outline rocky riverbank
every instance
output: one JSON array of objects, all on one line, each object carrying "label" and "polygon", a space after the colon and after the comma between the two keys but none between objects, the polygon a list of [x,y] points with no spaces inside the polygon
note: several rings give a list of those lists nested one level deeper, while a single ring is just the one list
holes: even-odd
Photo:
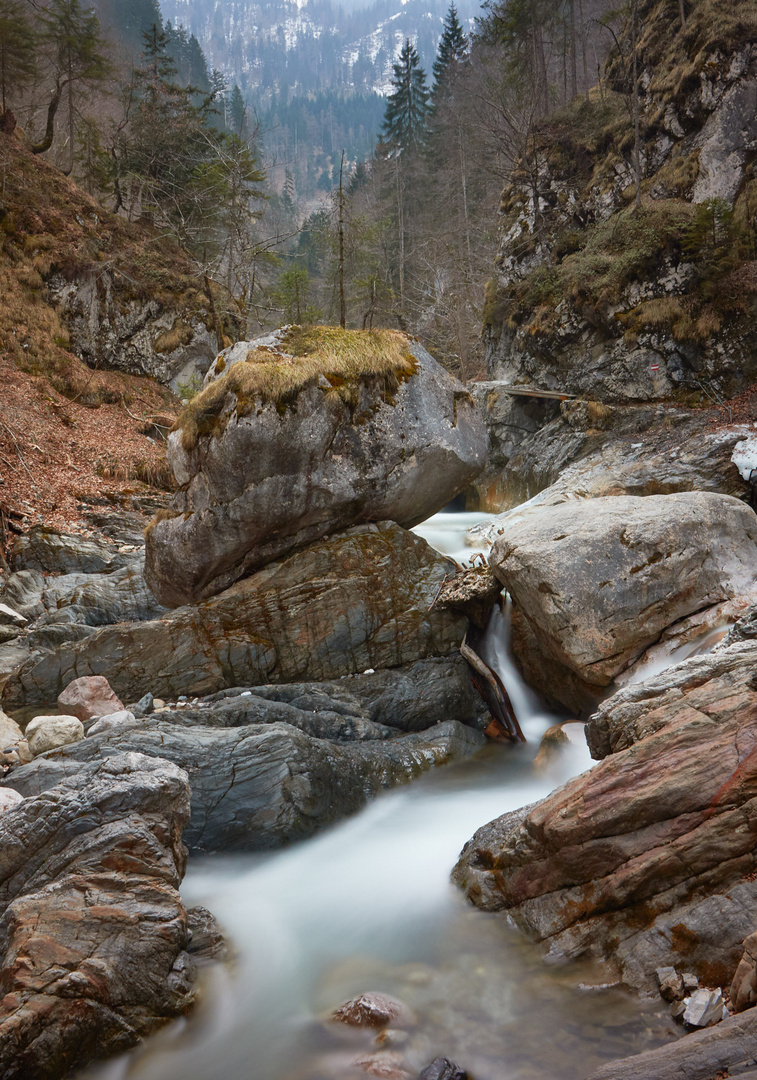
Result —
[{"label": "rocky riverbank", "polygon": [[[410,523],[451,500],[484,465],[485,431],[469,396],[418,346],[395,334],[391,342],[402,370],[340,365],[327,355],[321,374],[295,356],[274,358],[294,371],[294,386],[265,415],[266,438],[280,429],[265,463],[250,449],[272,379],[270,349],[250,342],[239,359],[215,363],[208,387],[223,408],[222,422],[196,426],[209,407],[202,397],[183,417],[198,444],[189,477],[182,457],[172,458],[181,491],[151,525],[138,508],[93,516],[89,537],[36,526],[16,541],[0,595],[2,768],[0,829],[8,833],[0,879],[1,1078],[59,1077],[91,1059],[121,1051],[193,1005],[194,953],[214,937],[207,917],[186,912],[177,891],[189,853],[271,849],[299,840],[354,812],[377,793],[480,750],[489,718],[459,651],[468,624],[464,607],[435,602],[458,567],[391,518]],[[299,446],[325,463],[322,475],[283,454],[285,446]],[[192,517],[181,508],[191,505],[203,527],[171,540],[165,530]],[[281,540],[255,549],[260,499],[272,508],[261,530]],[[365,485],[360,497],[331,483],[345,468]],[[252,405],[242,395],[239,368],[262,387]],[[280,472],[269,495],[262,475],[276,466]],[[302,478],[301,498],[285,498],[295,477]],[[373,349],[381,335],[353,335]],[[215,482],[215,503],[200,497]],[[327,442],[307,442],[322,427]],[[170,574],[165,570],[168,549],[175,555]],[[167,611],[178,596],[190,602]]]}]

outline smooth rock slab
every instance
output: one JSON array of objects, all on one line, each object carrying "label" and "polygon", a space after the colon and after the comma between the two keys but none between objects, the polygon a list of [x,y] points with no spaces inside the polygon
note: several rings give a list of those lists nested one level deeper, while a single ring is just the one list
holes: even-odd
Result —
[{"label": "smooth rock slab", "polygon": [[84,641],[32,654],[7,681],[3,689],[3,704],[10,709],[49,703],[77,676],[103,675],[123,701],[135,701],[148,691],[167,700],[210,693],[224,687],[334,679],[352,673],[393,667],[456,651],[465,631],[466,619],[453,613],[429,611],[444,577],[455,570],[455,564],[437,553],[422,539],[391,523],[359,526],[319,542],[268,567],[208,601],[174,611],[163,619],[101,628]]},{"label": "smooth rock slab", "polygon": [[512,596],[517,617],[513,619],[513,648],[531,682],[540,682],[549,696],[575,709],[600,698],[604,689],[672,624],[693,613],[757,589],[757,518],[751,508],[732,496],[690,491],[665,496],[600,498],[531,509],[510,523],[492,550],[490,561],[495,574]]},{"label": "smooth rock slab", "polygon": [[[364,521],[394,521],[408,528],[429,517],[467,487],[483,468],[488,448],[485,425],[470,394],[415,341],[407,341],[413,364],[390,395],[383,378],[368,377],[356,382],[353,403],[348,406],[325,377],[308,382],[286,406],[261,399],[244,416],[233,388],[234,364],[263,342],[238,342],[222,357],[230,390],[212,431],[200,435],[192,450],[183,449],[181,428],[169,437],[168,459],[183,489],[174,500],[177,515],[154,522],[146,533],[145,580],[161,603],[174,607],[219,593],[233,582],[300,546]],[[268,335],[264,343],[269,349],[277,335]]]},{"label": "smooth rock slab", "polygon": [[[702,685],[689,702],[686,691],[668,696],[663,723],[626,749],[614,753],[539,803],[484,826],[465,847],[454,876],[474,903],[488,910],[504,910],[529,936],[541,941],[552,960],[587,954],[616,964],[627,983],[651,989],[654,970],[666,964],[697,975],[707,986],[728,984],[742,953],[741,942],[752,932],[757,892],[757,703],[754,691],[708,697],[700,710],[696,704]],[[718,665],[730,662],[735,670],[746,670],[743,651],[751,649],[751,673],[755,670],[757,647],[753,642],[732,646],[717,656]],[[647,709],[651,715],[659,699],[654,680],[648,689]]]},{"label": "smooth rock slab", "polygon": [[0,1040],[0,1080],[56,1080],[91,1060],[126,1050],[151,1031],[187,1011],[195,999],[191,984],[194,965],[187,954],[187,916],[177,890],[186,864],[180,837],[190,809],[186,774],[168,762],[133,754],[116,756],[84,766],[72,781],[66,780],[0,815]]},{"label": "smooth rock slab", "polygon": [[68,776],[75,785],[88,766],[116,754],[134,752],[172,760],[189,774],[192,796],[192,815],[183,840],[191,850],[218,851],[270,849],[305,837],[361,808],[373,794],[416,778],[432,767],[467,758],[486,744],[483,734],[450,720],[427,731],[386,741],[344,745],[313,738],[285,724],[224,729],[194,726],[186,728],[154,718],[136,725],[107,731],[17,769],[12,773],[12,787],[25,795],[40,793]]}]

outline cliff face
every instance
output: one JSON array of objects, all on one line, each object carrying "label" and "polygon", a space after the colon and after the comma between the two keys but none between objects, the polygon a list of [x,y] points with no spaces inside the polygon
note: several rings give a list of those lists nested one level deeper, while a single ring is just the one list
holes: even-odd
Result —
[{"label": "cliff face", "polygon": [[757,206],[757,6],[750,0],[735,5],[722,0],[696,0],[682,28],[677,4],[648,0],[641,4],[642,30],[639,41],[641,207],[636,209],[632,84],[627,40],[618,50],[588,102],[579,102],[532,133],[531,148],[502,197],[503,237],[485,316],[489,367],[492,378],[562,390],[606,402],[671,400],[690,405],[739,393],[757,377],[757,258],[754,229]]},{"label": "cliff face", "polygon": [[175,387],[205,373],[217,351],[213,312],[201,277],[186,256],[148,226],[128,222],[112,214],[44,160],[31,154],[16,136],[0,134],[0,159],[4,167],[0,204],[0,285],[4,302],[0,317],[0,348],[25,372],[45,376],[66,396],[75,397],[84,392],[94,400],[98,381],[78,361],[93,369],[115,369],[130,375],[147,376]]}]

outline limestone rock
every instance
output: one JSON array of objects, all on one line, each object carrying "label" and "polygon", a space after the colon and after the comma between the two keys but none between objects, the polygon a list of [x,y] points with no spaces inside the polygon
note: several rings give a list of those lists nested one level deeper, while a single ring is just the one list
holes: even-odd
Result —
[{"label": "limestone rock", "polygon": [[576,709],[600,698],[603,689],[672,624],[690,614],[754,590],[757,586],[757,518],[752,510],[734,497],[698,492],[662,496],[602,498],[532,509],[513,522],[491,550],[491,566],[513,598],[517,614],[513,621],[513,648],[529,679],[540,683],[548,696]]},{"label": "limestone rock", "polygon": [[46,752],[78,741],[84,738],[84,728],[80,720],[74,716],[59,715],[51,716],[37,716],[28,724],[25,733],[29,748],[33,757]]},{"label": "limestone rock", "polygon": [[[464,489],[482,469],[486,458],[486,431],[470,394],[415,341],[407,343],[412,355],[412,374],[404,375],[390,398],[383,379],[368,376],[356,382],[354,400],[347,404],[324,377],[310,380],[285,408],[259,399],[251,412],[243,413],[238,395],[230,389],[214,428],[199,436],[190,450],[183,447],[181,428],[169,436],[169,459],[183,488],[175,500],[175,515],[153,522],[146,536],[145,577],[160,603],[176,606],[217,594],[242,577],[300,546],[364,521],[395,521],[408,528],[433,514]],[[232,347],[234,357],[252,352],[258,342],[243,342]],[[223,380],[233,379],[233,357],[229,356]]]},{"label": "limestone rock", "polygon": [[[653,970],[666,964],[696,975],[710,985],[723,985],[731,979],[751,925],[757,895],[755,837],[756,833],[757,717],[753,693],[713,694],[713,703],[695,684],[691,690],[670,694],[665,704],[666,720],[659,728],[652,723],[643,738],[607,757],[533,807],[503,817],[482,828],[464,850],[454,875],[474,903],[488,910],[504,910],[530,936],[542,942],[552,959],[588,954],[616,965],[627,983],[650,989]],[[751,648],[751,673],[757,648],[746,643],[730,647],[723,655],[739,670],[746,669],[743,650]],[[659,698],[654,682],[648,687],[646,707],[652,717]]]},{"label": "limestone rock", "polygon": [[686,1006],[682,1019],[683,1023],[689,1028],[705,1028],[721,1022],[728,1013],[721,990],[698,989],[686,1000]]},{"label": "limestone rock", "polygon": [[468,757],[485,745],[485,736],[454,721],[446,721],[427,731],[389,740],[342,744],[312,737],[284,723],[228,728],[178,725],[157,715],[139,725],[115,728],[87,738],[54,756],[37,758],[29,765],[13,770],[11,786],[25,795],[38,794],[69,776],[75,784],[90,765],[114,754],[135,753],[165,758],[180,766],[189,776],[192,795],[192,818],[183,840],[191,849],[205,851],[270,849],[303,838],[361,808],[369,798],[380,791],[414,779],[431,768]]},{"label": "limestone rock", "polygon": [[362,525],[319,542],[268,567],[203,604],[182,608],[159,620],[101,628],[81,642],[64,645],[54,651],[37,651],[8,678],[2,692],[6,709],[41,704],[54,700],[75,673],[81,675],[105,673],[122,700],[135,701],[148,691],[169,701],[181,694],[200,695],[230,686],[332,679],[352,673],[393,667],[456,651],[465,631],[466,620],[449,612],[429,611],[442,580],[456,568],[423,540],[393,524]]},{"label": "limestone rock", "polygon": [[126,754],[86,766],[73,783],[65,781],[36,797],[28,798],[0,816],[0,1077],[4,1080],[54,1080],[91,1060],[126,1050],[151,1031],[188,1010],[193,1001],[192,963],[187,954],[187,917],[177,890],[186,864],[180,836],[188,815],[189,797],[186,775],[168,762]]},{"label": "limestone rock", "polygon": [[96,716],[100,717],[124,710],[123,704],[113,691],[107,679],[100,675],[81,676],[68,683],[63,691],[58,694],[57,703],[61,711],[77,717],[80,721],[85,722]]}]

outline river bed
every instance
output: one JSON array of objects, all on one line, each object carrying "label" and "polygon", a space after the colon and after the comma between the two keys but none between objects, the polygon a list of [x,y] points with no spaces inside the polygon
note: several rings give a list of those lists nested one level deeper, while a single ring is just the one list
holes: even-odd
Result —
[{"label": "river bed", "polygon": [[[501,814],[545,797],[554,787],[592,765],[587,748],[571,746],[547,774],[533,768],[541,734],[556,720],[519,678],[506,652],[506,614],[488,648],[503,675],[528,744],[517,747],[492,745],[467,762],[435,771],[409,786],[386,793],[353,818],[308,841],[273,854],[198,859],[191,862],[182,890],[188,905],[202,904],[215,913],[235,950],[234,965],[211,970],[202,1004],[190,1020],[173,1025],[139,1051],[86,1074],[99,1080],[354,1080],[369,1074],[354,1066],[354,1058],[375,1052],[374,1035],[324,1026],[322,1018],[346,999],[373,989],[397,996],[415,1012],[417,1023],[373,1064],[374,1074],[393,1080],[391,1068],[405,1067],[413,1076],[439,1054],[459,1062],[475,1080],[581,1080],[602,1062],[656,1046],[676,1036],[660,1002],[641,1003],[617,987],[601,986],[608,973],[578,964],[552,968],[503,918],[472,909],[448,879],[461,848],[478,827]],[[458,558],[475,553],[465,545],[463,533],[486,515],[445,514],[417,528],[430,542]]]}]

